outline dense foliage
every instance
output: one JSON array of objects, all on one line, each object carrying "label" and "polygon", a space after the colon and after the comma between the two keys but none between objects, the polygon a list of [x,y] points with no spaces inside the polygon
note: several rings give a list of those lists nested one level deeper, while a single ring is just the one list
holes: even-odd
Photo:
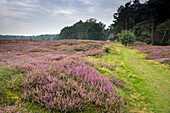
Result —
[{"label": "dense foliage", "polygon": [[128,30],[133,29],[134,32],[137,37],[137,40],[140,41],[148,43],[156,44],[160,44],[165,45],[169,44],[170,34],[170,17],[169,15],[170,11],[169,6],[170,8],[170,2],[167,0],[150,0],[142,4],[138,1],[140,0],[134,0],[133,3],[129,2],[124,5],[126,6],[120,6],[117,11],[113,16],[114,18],[114,23],[111,25],[113,26],[112,29],[113,30],[115,34],[119,33],[123,30]]},{"label": "dense foliage", "polygon": [[136,36],[129,30],[130,31],[124,30],[122,30],[121,33],[118,33],[117,36],[122,44],[126,44],[124,45],[127,46],[127,44],[133,44],[135,42],[136,38]]},{"label": "dense foliage", "polygon": [[73,25],[73,26],[63,28],[61,31],[61,33],[59,35],[58,39],[81,39],[96,40],[105,40],[106,38],[105,31],[104,27],[105,29],[105,25],[101,22],[98,23],[96,19],[90,18],[92,19],[88,19],[86,22],[82,22],[81,20]]}]

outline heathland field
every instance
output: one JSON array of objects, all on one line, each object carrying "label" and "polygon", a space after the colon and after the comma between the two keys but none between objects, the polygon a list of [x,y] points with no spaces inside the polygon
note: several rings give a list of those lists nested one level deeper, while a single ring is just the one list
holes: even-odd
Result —
[{"label": "heathland field", "polygon": [[[27,40],[15,40],[11,41],[3,40],[0,43],[0,112],[19,113],[42,113],[65,112],[73,113],[75,112],[88,113],[111,112],[115,113],[122,112],[151,113],[149,112],[158,113],[166,113],[170,112],[170,93],[170,80],[169,54],[167,54],[170,50],[169,46],[159,47],[155,47],[160,50],[160,53],[156,53],[152,54],[152,51],[146,54],[139,52],[140,48],[150,49],[151,51],[153,46],[145,46],[126,48],[119,43],[109,43],[104,41],[82,40],[67,40],[49,41]],[[157,60],[150,60],[155,59]]]}]

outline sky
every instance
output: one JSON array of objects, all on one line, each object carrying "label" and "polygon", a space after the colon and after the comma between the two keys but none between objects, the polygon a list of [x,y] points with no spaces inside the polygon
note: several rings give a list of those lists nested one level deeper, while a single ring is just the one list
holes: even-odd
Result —
[{"label": "sky", "polygon": [[[85,21],[90,18],[94,18],[101,22],[102,22],[108,26],[112,23],[113,19],[113,13],[115,13],[120,5],[124,5],[126,3],[130,1],[131,0],[0,0],[0,34],[5,35],[30,35],[51,34],[56,34],[60,33],[61,29],[67,26],[71,26],[72,25],[80,20]],[[141,3],[143,3],[147,0],[140,0]]]}]

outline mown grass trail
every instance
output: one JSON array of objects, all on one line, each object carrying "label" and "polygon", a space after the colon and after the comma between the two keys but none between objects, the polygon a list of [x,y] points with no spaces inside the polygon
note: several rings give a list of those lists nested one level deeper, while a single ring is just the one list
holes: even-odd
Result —
[{"label": "mown grass trail", "polygon": [[146,60],[145,58],[146,54],[138,53],[138,51],[137,50],[127,49],[122,45],[118,43],[117,44],[113,43],[112,44],[112,48],[108,54],[101,57],[86,57],[90,60],[97,62],[102,62],[102,63],[114,65],[116,69],[115,68],[115,71],[108,70],[110,69],[96,67],[103,75],[107,77],[116,75],[118,78],[125,82],[125,86],[123,88],[119,88],[119,92],[128,103],[126,103],[128,104],[123,106],[122,112],[131,112],[144,113],[148,112],[148,113],[152,112],[157,113],[166,113],[170,112],[170,77],[169,78],[170,73],[170,69],[169,65],[161,64],[158,62],[151,60]]}]

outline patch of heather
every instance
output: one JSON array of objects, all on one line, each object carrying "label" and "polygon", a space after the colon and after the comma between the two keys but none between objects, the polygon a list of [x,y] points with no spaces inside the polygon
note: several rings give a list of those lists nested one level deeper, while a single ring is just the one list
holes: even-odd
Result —
[{"label": "patch of heather", "polygon": [[170,58],[158,58],[160,59],[155,59],[158,61],[162,63],[166,63],[170,64]]},{"label": "patch of heather", "polygon": [[162,57],[158,56],[146,56],[145,59],[160,59]]},{"label": "patch of heather", "polygon": [[[0,65],[11,67],[15,67],[19,68],[24,71],[26,76],[26,80],[22,84],[22,92],[21,96],[24,101],[28,101],[39,104],[42,106],[47,108],[51,111],[67,112],[74,111],[82,111],[91,104],[95,105],[98,109],[102,109],[106,112],[120,112],[120,106],[122,102],[121,97],[117,94],[117,90],[116,86],[123,86],[121,81],[114,78],[110,80],[102,76],[94,67],[95,63],[88,61],[82,57],[91,55],[92,56],[100,55],[104,53],[103,46],[107,42],[98,41],[70,40],[48,41],[33,41],[29,40],[25,41],[21,40],[17,40],[17,43],[6,43],[0,45],[1,49],[0,58]],[[112,67],[108,69],[114,69],[113,66],[103,65],[105,67]]]},{"label": "patch of heather", "polygon": [[117,79],[117,77],[113,77],[109,79],[110,81],[118,87],[123,87],[124,86],[124,82],[120,81],[122,80]]},{"label": "patch of heather", "polygon": [[[26,40],[28,41],[21,40],[17,40],[18,43],[9,43],[1,44],[0,46],[1,48],[0,53],[1,51],[0,58],[0,65],[12,65],[16,63],[26,63],[30,60],[32,60],[36,59],[41,61],[42,60],[49,60],[54,59],[55,56],[59,58],[55,58],[57,59],[59,59],[64,55],[71,56],[69,55],[84,56],[91,56],[89,55],[95,56],[104,53],[102,46],[107,43],[100,41],[91,41],[85,40],[87,41],[79,40],[68,40],[50,41],[38,41]],[[81,42],[85,42],[86,43],[81,43]]]},{"label": "patch of heather", "polygon": [[170,64],[170,46],[155,46],[147,45],[139,46],[135,45],[137,46],[129,47],[127,48],[134,49],[138,49],[140,52],[150,54],[145,58],[148,59],[156,59],[158,61],[163,62],[168,61]]},{"label": "patch of heather", "polygon": [[74,110],[80,111],[82,110],[91,104],[94,104],[100,108],[106,111],[111,111],[118,112],[120,109],[120,105],[122,102],[121,98],[116,92],[116,86],[106,78],[100,75],[100,73],[90,65],[85,64],[85,59],[79,60],[75,60],[76,58],[74,57],[72,58],[64,59],[60,61],[56,62],[49,62],[49,64],[43,65],[39,65],[40,67],[37,65],[35,70],[27,74],[27,78],[28,78],[23,84],[24,91],[22,95],[22,98],[29,101],[36,102],[49,109],[49,110],[62,112],[66,112]]},{"label": "patch of heather", "polygon": [[15,104],[11,106],[9,105],[5,105],[4,107],[0,108],[0,113],[32,113],[32,111],[28,112],[28,110],[27,109],[22,107],[23,105],[23,103],[20,103],[16,102]]}]

